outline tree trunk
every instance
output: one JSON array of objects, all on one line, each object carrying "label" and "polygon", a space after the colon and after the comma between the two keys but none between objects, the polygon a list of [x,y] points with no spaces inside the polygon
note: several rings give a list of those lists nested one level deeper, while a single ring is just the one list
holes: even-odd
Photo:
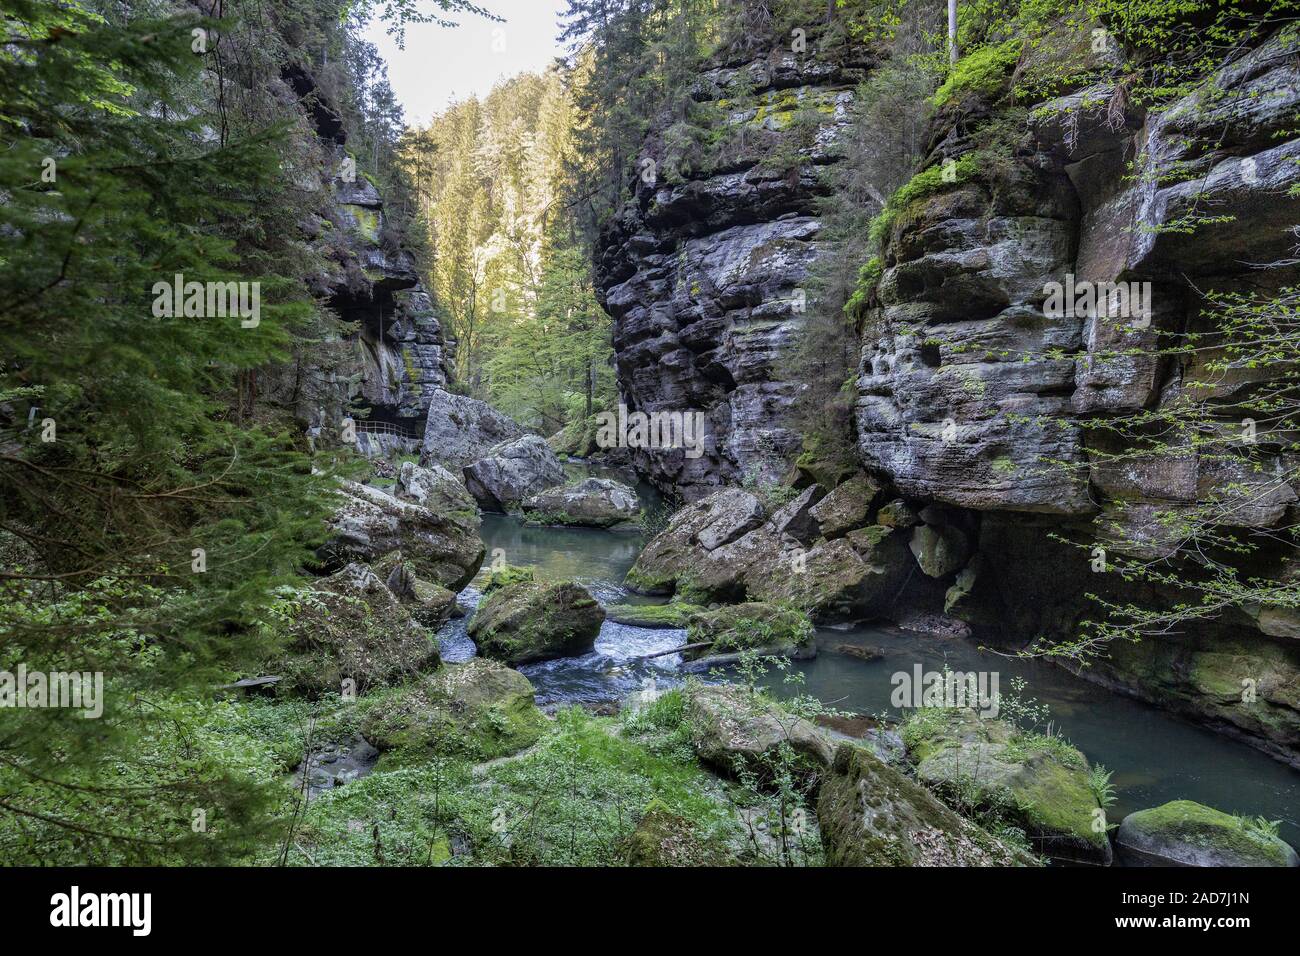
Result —
[{"label": "tree trunk", "polygon": [[957,38],[957,6],[958,0],[948,0],[948,31],[950,62],[955,64],[959,57]]}]

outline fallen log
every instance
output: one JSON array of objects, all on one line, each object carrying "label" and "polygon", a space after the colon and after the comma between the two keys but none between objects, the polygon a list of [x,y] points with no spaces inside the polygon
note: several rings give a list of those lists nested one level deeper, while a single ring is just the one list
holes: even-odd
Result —
[{"label": "fallen log", "polygon": [[709,641],[682,645],[671,649],[637,657],[636,660],[647,660],[679,653],[686,651],[700,649],[712,646],[713,642]]}]

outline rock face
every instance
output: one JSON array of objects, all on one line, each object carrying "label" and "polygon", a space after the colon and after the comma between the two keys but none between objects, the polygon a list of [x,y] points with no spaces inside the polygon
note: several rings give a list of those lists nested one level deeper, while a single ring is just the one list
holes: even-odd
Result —
[{"label": "rock face", "polygon": [[476,643],[480,655],[515,665],[561,657],[578,656],[591,651],[605,616],[604,611],[585,589],[575,583],[536,583],[521,582],[502,586],[483,599],[468,627],[468,635]]},{"label": "rock face", "polygon": [[515,753],[537,742],[548,722],[535,705],[533,687],[525,676],[493,660],[474,658],[462,664],[448,665],[388,698],[372,702],[362,719],[361,730],[367,741],[382,751],[396,751],[404,758],[419,762],[432,755],[465,757],[480,761]]},{"label": "rock face", "polygon": [[[729,488],[677,511],[664,531],[648,544],[627,576],[627,586],[643,593],[676,593],[695,603],[752,601],[790,603],[824,619],[885,614],[907,582],[914,563],[902,538],[881,525],[858,528],[830,541],[821,536],[815,519],[817,495],[812,488],[765,519],[762,504],[751,493]],[[835,529],[843,534],[844,510],[836,506],[832,517]]]},{"label": "rock face", "polygon": [[[1105,83],[1032,106],[1018,160],[1002,171],[982,167],[899,211],[885,239],[876,301],[865,320],[854,417],[858,453],[865,466],[916,505],[946,504],[954,520],[917,526],[908,542],[922,569],[949,582],[944,605],[1014,644],[1041,635],[1068,637],[1099,607],[1085,595],[1155,607],[1179,597],[1091,572],[1091,544],[1144,560],[1162,559],[1177,546],[1167,523],[1213,497],[1227,503],[1225,526],[1256,529],[1284,527],[1295,512],[1294,470],[1274,446],[1252,449],[1249,460],[1196,452],[1155,462],[1108,459],[1123,448],[1084,421],[1170,407],[1188,397],[1239,398],[1266,369],[1213,371],[1214,354],[1168,362],[1132,353],[1207,327],[1198,290],[1238,291],[1297,280],[1294,267],[1261,274],[1249,264],[1282,260],[1300,211],[1298,140],[1287,119],[1300,103],[1300,56],[1274,39],[1221,70],[1201,89],[1157,112],[1126,106]],[[1179,711],[1300,765],[1300,714],[1295,705],[1300,653],[1277,611],[1245,608],[1184,630],[1175,641],[1154,637],[1120,647],[1081,675]],[[1048,308],[1049,283],[1150,283],[1149,313],[1120,317]],[[937,117],[931,162],[959,157],[972,141],[966,117],[950,111]],[[1280,548],[1265,543],[1255,563],[1275,569]],[[1242,679],[1268,691],[1243,696]],[[1216,219],[1188,230],[1186,219],[1211,216]],[[892,508],[878,520],[902,526]],[[1059,544],[1060,535],[1084,547]]]},{"label": "rock face", "polygon": [[436,464],[457,474],[468,465],[487,455],[494,446],[522,437],[523,429],[507,416],[479,400],[455,394],[444,389],[436,389],[430,397],[421,451],[421,466]]},{"label": "rock face", "polygon": [[373,686],[399,682],[424,671],[436,668],[440,660],[438,646],[428,631],[418,625],[377,574],[365,565],[351,564],[306,590],[288,627],[288,656],[267,665],[283,678],[276,690],[313,696],[344,693],[344,680],[353,682],[351,689],[360,695]]},{"label": "rock face", "polygon": [[341,504],[330,522],[331,537],[317,555],[328,571],[354,561],[371,562],[393,551],[401,551],[419,577],[457,592],[471,581],[481,565],[485,552],[479,533],[479,516],[469,500],[459,496],[451,486],[444,486],[442,500],[460,502],[461,510],[435,511],[409,501],[399,499],[377,489],[345,481],[340,492]]},{"label": "rock face", "polygon": [[632,488],[611,479],[587,478],[575,484],[546,491],[526,498],[522,504],[524,512],[532,518],[550,523],[594,527],[610,527],[635,520],[640,512],[639,498]]},{"label": "rock face", "polygon": [[465,467],[464,472],[467,488],[485,509],[505,512],[524,500],[566,480],[563,467],[544,439],[534,435],[525,436],[492,447],[485,456]]},{"label": "rock face", "polygon": [[286,368],[269,386],[276,400],[291,408],[314,437],[340,437],[352,404],[360,403],[370,414],[356,422],[356,448],[365,455],[417,450],[432,391],[448,382],[454,350],[430,296],[421,283],[413,260],[390,228],[382,195],[358,169],[346,146],[349,134],[313,76],[299,65],[287,67],[282,77],[317,129],[320,173],[304,176],[300,184],[304,194],[317,194],[321,204],[303,223],[308,239],[320,254],[324,267],[311,290],[345,321],[358,323],[359,330],[333,350],[327,373],[315,368]]},{"label": "rock face", "polygon": [[1179,800],[1154,808],[1136,812],[1124,817],[1115,839],[1125,860],[1138,865],[1289,867],[1300,866],[1300,857],[1293,848],[1274,835],[1247,821],[1191,801]]},{"label": "rock face", "polygon": [[803,321],[803,285],[820,247],[816,201],[824,189],[821,171],[839,158],[834,143],[863,72],[862,64],[820,62],[810,46],[808,54],[795,55],[780,45],[767,59],[723,63],[703,73],[692,95],[702,109],[716,114],[708,133],[723,132],[718,149],[708,155],[676,156],[671,145],[654,138],[645,149],[659,175],[638,179],[637,192],[601,236],[597,251],[596,292],[613,320],[619,387],[629,407],[641,411],[699,411],[705,416],[704,454],[688,459],[681,449],[637,449],[637,469],[663,488],[674,488],[690,501],[746,477],[775,482],[800,450],[801,438],[780,420],[800,385],[781,379],[777,365]]},{"label": "rock face", "polygon": [[1102,809],[1089,785],[1088,762],[1080,752],[1061,741],[1023,733],[1004,721],[981,717],[969,710],[928,708],[917,713],[900,729],[920,781],[940,793],[966,793],[987,808],[1004,814],[1025,831],[1036,851],[1056,858],[1107,866],[1113,854],[1104,826],[1097,827]]},{"label": "rock face", "polygon": [[842,747],[831,772],[822,782],[816,809],[829,864],[835,866],[992,866],[1025,865],[1031,862],[1024,854],[1004,844],[972,822],[956,814],[930,792],[859,747]]}]

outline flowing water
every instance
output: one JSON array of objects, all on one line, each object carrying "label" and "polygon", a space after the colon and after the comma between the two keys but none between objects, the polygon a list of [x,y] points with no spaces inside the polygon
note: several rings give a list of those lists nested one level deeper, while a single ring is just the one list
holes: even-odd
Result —
[{"label": "flowing water", "polygon": [[[805,675],[800,693],[809,693],[839,709],[874,715],[901,713],[890,706],[893,674],[923,669],[997,672],[1004,695],[1016,675],[1027,681],[1026,695],[1049,707],[1054,729],[1082,750],[1090,760],[1112,770],[1117,799],[1109,814],[1112,819],[1175,799],[1194,800],[1225,811],[1282,821],[1281,837],[1300,847],[1300,773],[1246,746],[1089,683],[1043,662],[1015,660],[978,650],[972,642],[909,633],[882,627],[819,628],[817,658],[792,665]],[[638,661],[641,657],[682,645],[685,631],[630,627],[605,621],[593,652],[582,657],[543,662],[521,668],[536,686],[539,705],[619,700],[651,681],[660,689],[680,683],[687,676],[679,654]],[[507,516],[484,515],[482,534],[489,554],[514,565],[533,565],[545,580],[577,579],[602,603],[645,603],[620,586],[644,542],[640,534],[581,529],[535,528]],[[475,652],[463,618],[450,622],[440,635],[446,660],[464,660]],[[880,655],[870,661],[838,649],[845,644],[871,650]],[[471,586],[461,596],[469,604],[477,603],[479,592]]]}]

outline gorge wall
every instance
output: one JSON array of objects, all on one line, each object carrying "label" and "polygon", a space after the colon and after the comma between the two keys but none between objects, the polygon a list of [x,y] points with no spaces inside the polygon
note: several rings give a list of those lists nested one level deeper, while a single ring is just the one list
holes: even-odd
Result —
[{"label": "gorge wall", "polygon": [[645,145],[634,196],[604,232],[597,253],[596,293],[614,321],[613,337],[620,391],[628,408],[645,412],[695,410],[705,413],[705,453],[688,459],[681,449],[636,450],[637,469],[655,484],[693,501],[726,484],[779,481],[800,449],[801,439],[783,420],[800,383],[783,379],[779,361],[801,328],[810,265],[821,250],[816,202],[830,192],[825,171],[840,159],[836,133],[846,124],[854,89],[866,74],[866,62],[827,62],[779,48],[767,56],[720,63],[702,74],[691,95],[708,128],[698,130],[700,142],[684,150],[661,132]]},{"label": "gorge wall", "polygon": [[[1091,571],[1097,547],[1152,562],[1173,553],[1167,516],[1217,498],[1227,526],[1265,542],[1252,560],[1273,581],[1294,581],[1285,531],[1299,517],[1293,463],[1266,440],[1233,456],[1188,454],[1115,464],[1096,418],[1170,408],[1188,397],[1240,397],[1268,368],[1224,375],[1211,369],[1212,350],[1176,360],[1141,354],[1204,327],[1202,290],[1267,292],[1297,280],[1296,267],[1258,268],[1291,257],[1300,215],[1297,110],[1300,105],[1300,58],[1294,45],[1275,38],[1233,62],[1200,90],[1156,113],[1135,108],[1107,81],[1029,107],[1011,162],[993,169],[969,162],[994,103],[965,100],[937,112],[926,168],[954,162],[953,182],[900,208],[882,243],[882,270],[863,323],[852,436],[862,467],[914,512],[935,540],[955,529],[969,558],[942,568],[949,607],[987,639],[1017,646],[1038,636],[1067,637],[1098,607],[1088,594],[1155,607],[1176,599],[1160,590]],[[678,182],[642,183],[598,250],[598,284],[613,320],[620,385],[629,407],[708,409],[708,454],[692,462],[673,452],[637,452],[637,467],[690,501],[722,485],[781,478],[800,447],[783,417],[800,383],[780,380],[781,355],[798,335],[799,315],[788,304],[819,251],[813,201],[826,187],[816,168],[835,162],[834,137],[866,65],[817,67],[777,52],[771,58],[711,72],[703,88],[724,89],[736,70],[748,70],[765,103],[786,93],[834,105],[795,174],[770,176],[762,163],[704,168]],[[1080,675],[1189,716],[1300,767],[1300,617],[1286,607],[1233,607],[1178,633],[1118,644]],[[1047,283],[1075,281],[1151,283],[1150,324],[1052,313],[1044,308]],[[794,135],[758,109],[730,121],[758,124],[770,138]],[[1121,77],[1125,66],[1112,51],[1109,74]]]},{"label": "gorge wall", "polygon": [[313,434],[338,437],[354,406],[368,413],[356,419],[357,444],[362,453],[375,454],[394,449],[418,454],[432,396],[450,380],[456,341],[446,334],[429,292],[424,288],[412,257],[390,227],[382,195],[347,148],[348,131],[309,71],[295,65],[283,71],[283,97],[297,99],[314,132],[314,166],[304,171],[298,184],[306,195],[315,197],[314,208],[305,214],[301,229],[321,262],[311,292],[346,324],[347,333],[278,375],[275,394]]}]

